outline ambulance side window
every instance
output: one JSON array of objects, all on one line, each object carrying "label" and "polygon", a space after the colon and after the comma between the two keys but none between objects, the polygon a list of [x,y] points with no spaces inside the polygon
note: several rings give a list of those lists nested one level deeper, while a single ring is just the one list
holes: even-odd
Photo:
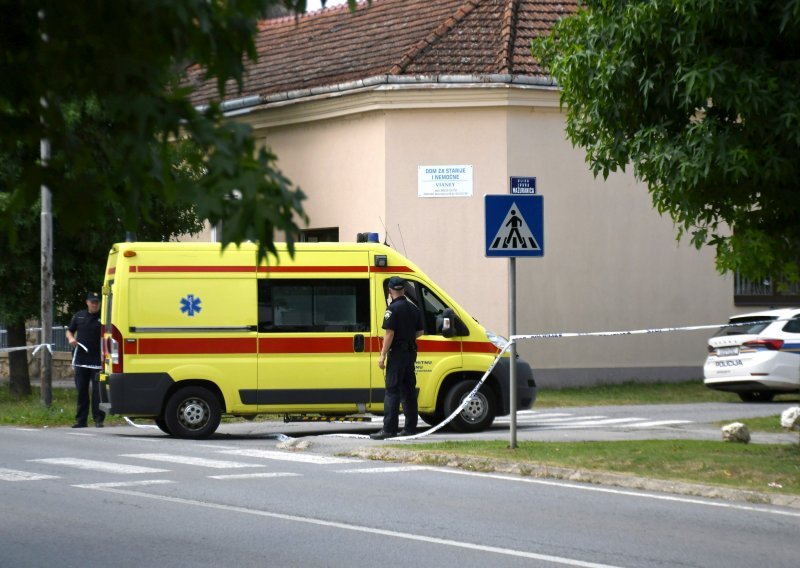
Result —
[{"label": "ambulance side window", "polygon": [[421,290],[421,295],[423,307],[423,315],[425,330],[426,334],[432,335],[441,333],[441,328],[442,314],[447,307],[434,293],[424,286],[420,286]]},{"label": "ambulance side window", "polygon": [[[442,313],[448,306],[443,302],[430,290],[425,286],[415,281],[406,280],[406,298],[422,310],[423,315],[424,335],[435,335],[441,333],[441,325]],[[388,296],[388,278],[384,283],[384,291]]]},{"label": "ambulance side window", "polygon": [[293,279],[283,280],[264,279],[258,281],[258,299],[259,331],[268,333],[293,332],[369,332],[369,281],[352,279],[310,280]]}]

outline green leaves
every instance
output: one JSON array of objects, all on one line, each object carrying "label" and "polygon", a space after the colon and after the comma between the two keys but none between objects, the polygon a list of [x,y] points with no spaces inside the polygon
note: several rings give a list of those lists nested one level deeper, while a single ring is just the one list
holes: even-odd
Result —
[{"label": "green leaves", "polygon": [[[214,221],[227,220],[222,233],[226,243],[258,238],[262,254],[271,249],[276,230],[285,233],[291,241],[305,217],[302,207],[303,196],[277,168],[275,156],[257,155],[250,128],[226,123],[216,107],[200,113],[189,100],[193,87],[181,82],[181,74],[190,63],[203,70],[206,77],[216,83],[222,98],[239,95],[246,61],[256,56],[255,37],[259,21],[273,5],[300,6],[302,0],[234,0],[222,2],[202,0],[120,0],[115,2],[42,0],[36,3],[0,0],[0,76],[5,78],[0,87],[0,154],[15,156],[16,176],[0,178],[0,195],[6,194],[6,205],[0,212],[0,232],[14,236],[14,218],[37,200],[43,183],[52,190],[53,208],[67,234],[76,234],[90,220],[106,214],[108,206],[118,207],[122,230],[137,231],[158,216],[156,204],[173,206],[196,202],[198,213]],[[175,175],[175,163],[169,158],[172,142],[185,136],[194,140],[195,155],[185,155],[183,164],[196,174],[190,179]],[[39,142],[44,137],[51,141],[52,157],[46,169],[39,162]],[[236,188],[243,198],[233,202],[229,196]]]},{"label": "green leaves", "polygon": [[716,246],[718,268],[722,271],[740,270],[748,278],[760,278],[769,274],[797,275],[800,257],[800,145],[800,1],[768,2],[764,0],[695,0],[627,2],[623,0],[589,0],[575,16],[559,21],[550,36],[534,41],[533,54],[540,57],[562,89],[562,107],[566,109],[567,133],[573,144],[583,147],[593,174],[603,176],[632,164],[636,177],[646,182],[657,211],[671,215],[681,234],[689,234],[693,244]]}]

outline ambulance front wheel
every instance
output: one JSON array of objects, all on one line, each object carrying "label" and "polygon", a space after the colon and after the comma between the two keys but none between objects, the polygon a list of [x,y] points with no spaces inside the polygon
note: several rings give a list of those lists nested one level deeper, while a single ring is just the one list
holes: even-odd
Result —
[{"label": "ambulance front wheel", "polygon": [[180,389],[172,395],[167,403],[164,415],[164,422],[170,433],[174,436],[180,438],[201,439],[209,437],[216,431],[221,419],[221,410],[219,401],[213,393],[202,387],[193,386]]},{"label": "ambulance front wheel", "polygon": [[[476,432],[488,429],[494,421],[497,411],[497,404],[492,392],[484,392],[484,387],[477,392],[450,424],[453,430],[461,432]],[[459,382],[452,386],[445,397],[444,403],[445,415],[448,416],[459,407],[466,396],[470,393],[477,383],[476,379]]]}]

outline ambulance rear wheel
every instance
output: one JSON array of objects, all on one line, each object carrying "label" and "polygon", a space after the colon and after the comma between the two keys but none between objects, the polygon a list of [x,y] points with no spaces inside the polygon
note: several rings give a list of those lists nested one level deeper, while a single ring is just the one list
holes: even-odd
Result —
[{"label": "ambulance rear wheel", "polygon": [[171,435],[171,433],[168,428],[164,419],[160,418],[155,418],[155,422],[158,428],[163,432]]},{"label": "ambulance rear wheel", "polygon": [[207,389],[197,386],[180,389],[171,396],[166,406],[164,417],[165,425],[173,436],[181,438],[200,439],[209,437],[215,432],[220,422],[221,416],[220,404],[216,396]]},{"label": "ambulance rear wheel", "polygon": [[[450,423],[452,429],[459,432],[478,432],[489,428],[494,421],[497,411],[497,406],[494,396],[482,387]],[[448,416],[459,407],[466,396],[470,393],[477,383],[476,379],[459,382],[452,386],[445,397],[444,404],[445,415]]]}]

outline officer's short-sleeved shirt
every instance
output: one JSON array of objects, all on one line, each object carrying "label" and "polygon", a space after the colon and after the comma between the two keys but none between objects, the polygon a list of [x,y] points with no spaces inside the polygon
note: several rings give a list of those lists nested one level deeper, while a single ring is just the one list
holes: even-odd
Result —
[{"label": "officer's short-sleeved shirt", "polygon": [[101,333],[100,312],[92,314],[87,310],[81,310],[74,315],[68,327],[68,328],[76,337],[77,341],[87,348],[88,352],[79,346],[76,347],[77,353],[75,357],[75,363],[82,365],[99,365],[101,361],[100,345],[101,337]]},{"label": "officer's short-sleeved shirt", "polygon": [[385,313],[382,328],[388,330],[392,330],[396,333],[393,342],[409,342],[416,340],[416,331],[423,331],[423,324],[421,312],[417,307],[407,300],[403,295],[394,299],[388,307]]}]

